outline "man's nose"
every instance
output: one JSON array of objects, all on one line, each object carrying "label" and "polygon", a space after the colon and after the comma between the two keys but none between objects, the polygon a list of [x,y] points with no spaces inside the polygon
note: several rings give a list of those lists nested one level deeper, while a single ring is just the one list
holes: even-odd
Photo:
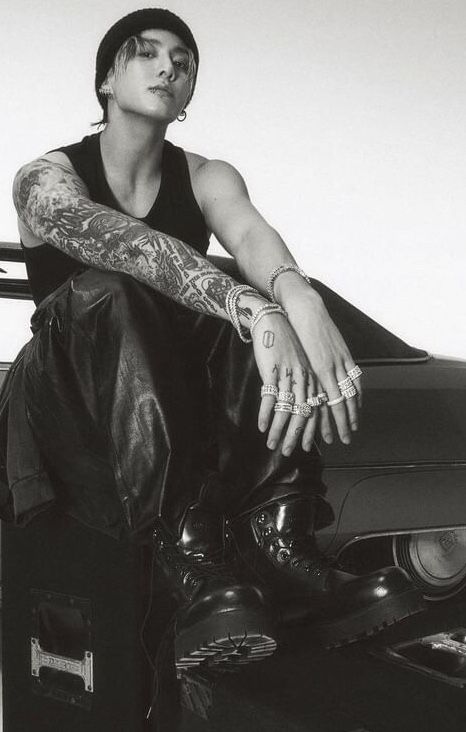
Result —
[{"label": "man's nose", "polygon": [[174,78],[175,70],[174,66],[168,54],[164,54],[159,56],[158,73],[161,76],[166,76],[171,79]]}]

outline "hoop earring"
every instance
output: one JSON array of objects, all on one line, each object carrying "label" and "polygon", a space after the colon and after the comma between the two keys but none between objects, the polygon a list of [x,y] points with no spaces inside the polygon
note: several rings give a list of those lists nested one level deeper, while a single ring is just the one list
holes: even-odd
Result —
[{"label": "hoop earring", "polygon": [[182,110],[178,116],[177,115],[177,120],[180,122],[186,121],[185,120],[187,116],[186,110]]}]

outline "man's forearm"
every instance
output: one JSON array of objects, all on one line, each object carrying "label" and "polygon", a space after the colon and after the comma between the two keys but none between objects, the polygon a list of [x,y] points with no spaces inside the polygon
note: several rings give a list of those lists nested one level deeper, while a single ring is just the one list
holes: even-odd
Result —
[{"label": "man's forearm", "polygon": [[34,235],[87,265],[100,269],[118,271],[129,274],[172,299],[194,310],[228,319],[226,308],[226,294],[237,282],[223,273],[190,246],[175,238],[153,230],[136,219],[90,200],[82,181],[66,167],[44,160],[38,160],[23,167],[16,176],[13,193],[18,216]]},{"label": "man's forearm", "polygon": [[[246,281],[265,294],[270,274],[277,267],[284,264],[296,265],[296,262],[280,235],[264,221],[260,221],[249,229],[245,235],[243,245],[238,249],[236,260],[239,270]],[[304,292],[308,293],[311,288],[301,276],[294,272],[287,272],[280,275],[275,284],[274,291],[277,301],[286,308],[287,301]]]}]

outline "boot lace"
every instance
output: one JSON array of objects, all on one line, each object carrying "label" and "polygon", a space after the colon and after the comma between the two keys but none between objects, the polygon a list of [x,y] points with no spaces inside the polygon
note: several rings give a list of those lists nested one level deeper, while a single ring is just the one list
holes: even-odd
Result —
[{"label": "boot lace", "polygon": [[154,531],[153,535],[161,549],[163,549],[166,560],[182,580],[190,582],[195,585],[205,579],[220,579],[227,581],[236,582],[237,580],[232,571],[231,563],[227,561],[226,557],[229,546],[229,535],[226,529],[226,523],[223,519],[222,534],[222,543],[220,547],[207,555],[201,552],[185,553],[181,547],[167,537],[158,529]]}]

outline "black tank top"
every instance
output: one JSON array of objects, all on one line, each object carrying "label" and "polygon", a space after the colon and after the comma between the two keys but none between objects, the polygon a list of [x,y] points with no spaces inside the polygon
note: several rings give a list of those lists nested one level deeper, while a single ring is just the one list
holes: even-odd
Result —
[{"label": "black tank top", "polygon": [[[186,157],[183,150],[165,140],[163,147],[161,181],[158,195],[149,213],[141,220],[151,228],[173,236],[189,244],[203,255],[207,252],[209,241],[205,220],[193,194]],[[28,277],[34,301],[37,305],[76,271],[86,269],[85,265],[49,244],[43,244],[33,248],[23,248]],[[122,209],[113,195],[105,177],[100,148],[100,132],[83,138],[81,142],[55,149],[67,154],[77,173],[86,185],[91,199],[119,211]]]}]

